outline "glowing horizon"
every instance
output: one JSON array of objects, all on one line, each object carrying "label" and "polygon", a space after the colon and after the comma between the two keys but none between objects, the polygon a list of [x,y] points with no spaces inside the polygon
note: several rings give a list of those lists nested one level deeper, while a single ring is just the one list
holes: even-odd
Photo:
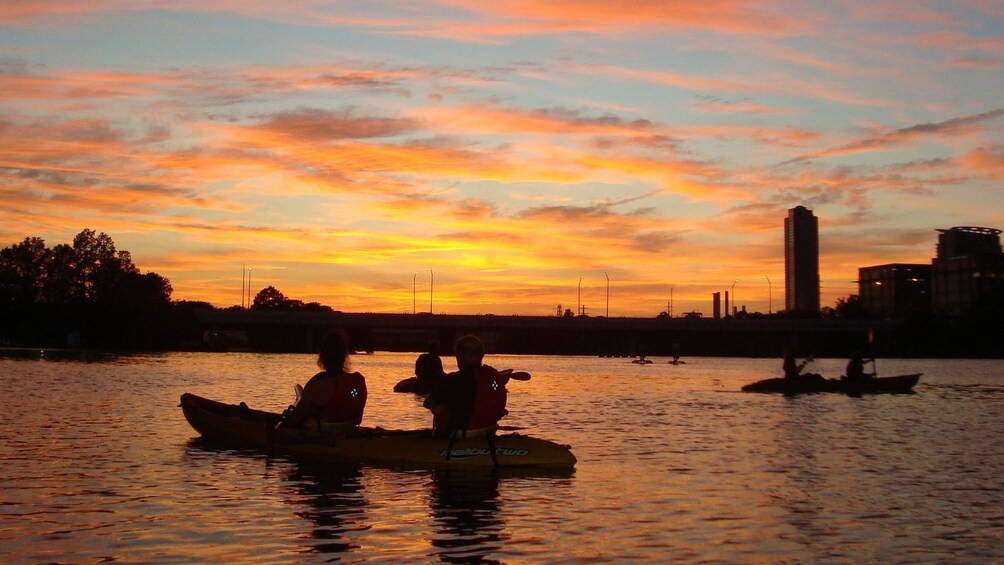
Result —
[{"label": "glowing horizon", "polygon": [[358,312],[412,312],[414,284],[418,312],[427,311],[430,268],[435,275],[434,312],[547,315],[582,304],[590,315],[605,315],[609,276],[610,316],[655,316],[673,303],[673,315],[695,310],[711,315],[711,293],[732,291],[749,312],[784,309],[783,219],[791,207],[805,205],[820,219],[821,305],[856,292],[857,268],[887,263],[928,263],[935,253],[937,229],[963,225],[1004,228],[1004,9],[999,2],[814,2],[691,0],[669,3],[576,0],[556,2],[425,0],[403,9],[368,3],[175,2],[166,7],[114,0],[34,2],[15,0],[0,7],[0,246],[34,235],[55,246],[87,228],[108,233],[139,267],[170,279],[176,300],[204,300],[222,307],[241,304],[242,264],[254,269],[254,292],[273,285],[288,297]]}]

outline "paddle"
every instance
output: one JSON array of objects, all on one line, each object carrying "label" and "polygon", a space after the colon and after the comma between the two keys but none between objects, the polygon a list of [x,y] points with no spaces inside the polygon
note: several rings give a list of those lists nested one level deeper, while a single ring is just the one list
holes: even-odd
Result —
[{"label": "paddle", "polygon": [[810,362],[814,362],[814,358],[812,355],[808,355],[804,360],[800,366],[798,368],[798,372],[801,373],[801,372]]},{"label": "paddle", "polygon": [[286,415],[293,411],[298,405],[302,399],[304,390],[302,386],[298,383],[294,385],[295,399],[293,403],[282,413],[282,417],[279,422],[275,425],[275,429],[279,429],[282,425],[284,419]]}]

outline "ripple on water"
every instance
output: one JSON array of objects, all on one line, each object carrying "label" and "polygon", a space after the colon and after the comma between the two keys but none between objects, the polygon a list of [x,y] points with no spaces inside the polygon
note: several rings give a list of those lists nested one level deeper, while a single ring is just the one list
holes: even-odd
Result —
[{"label": "ripple on water", "polygon": [[[304,382],[315,369],[311,355],[172,354],[118,358],[108,364],[0,360],[0,418],[0,562],[172,561],[319,562],[327,560],[557,562],[999,562],[1004,502],[1004,390],[1002,362],[923,362],[924,377],[915,395],[850,398],[834,394],[792,398],[737,393],[740,384],[776,373],[778,360],[698,359],[683,367],[659,362],[643,368],[620,359],[504,356],[494,364],[529,369],[534,379],[510,384],[510,424],[527,428],[525,432],[571,444],[579,462],[573,473],[503,475],[309,464],[201,443],[176,406],[182,391],[278,411],[291,401],[293,382]],[[364,421],[389,427],[418,427],[430,419],[415,396],[389,393],[393,383],[412,372],[414,356],[381,353],[352,360],[367,377],[371,400]],[[914,372],[918,362],[889,360],[879,363],[884,372]],[[821,372],[839,370],[840,360],[818,360]]]}]

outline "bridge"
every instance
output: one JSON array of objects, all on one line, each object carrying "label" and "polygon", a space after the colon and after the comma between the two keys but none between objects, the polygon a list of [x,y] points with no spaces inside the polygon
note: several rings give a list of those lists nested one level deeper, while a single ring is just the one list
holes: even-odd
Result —
[{"label": "bridge", "polygon": [[424,351],[432,341],[439,341],[447,352],[458,337],[469,333],[481,337],[490,353],[625,356],[669,356],[677,352],[685,356],[734,356],[779,357],[787,346],[795,346],[801,355],[844,356],[854,349],[868,351],[868,332],[875,331],[877,345],[891,352],[902,346],[898,322],[887,320],[748,318],[725,319],[693,318],[631,318],[418,314],[397,314],[256,310],[200,310],[195,312],[197,322],[212,335],[246,338],[246,346],[254,351],[275,352],[312,352],[319,337],[330,327],[342,328],[349,334],[352,348],[357,351]]}]

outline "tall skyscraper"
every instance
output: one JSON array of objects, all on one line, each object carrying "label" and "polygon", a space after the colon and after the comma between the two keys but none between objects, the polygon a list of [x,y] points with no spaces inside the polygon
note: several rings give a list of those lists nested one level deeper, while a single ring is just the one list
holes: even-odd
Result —
[{"label": "tall skyscraper", "polygon": [[817,314],[820,310],[820,294],[818,248],[818,221],[811,211],[801,205],[789,210],[784,224],[785,228],[785,292],[786,310],[791,313]]}]

